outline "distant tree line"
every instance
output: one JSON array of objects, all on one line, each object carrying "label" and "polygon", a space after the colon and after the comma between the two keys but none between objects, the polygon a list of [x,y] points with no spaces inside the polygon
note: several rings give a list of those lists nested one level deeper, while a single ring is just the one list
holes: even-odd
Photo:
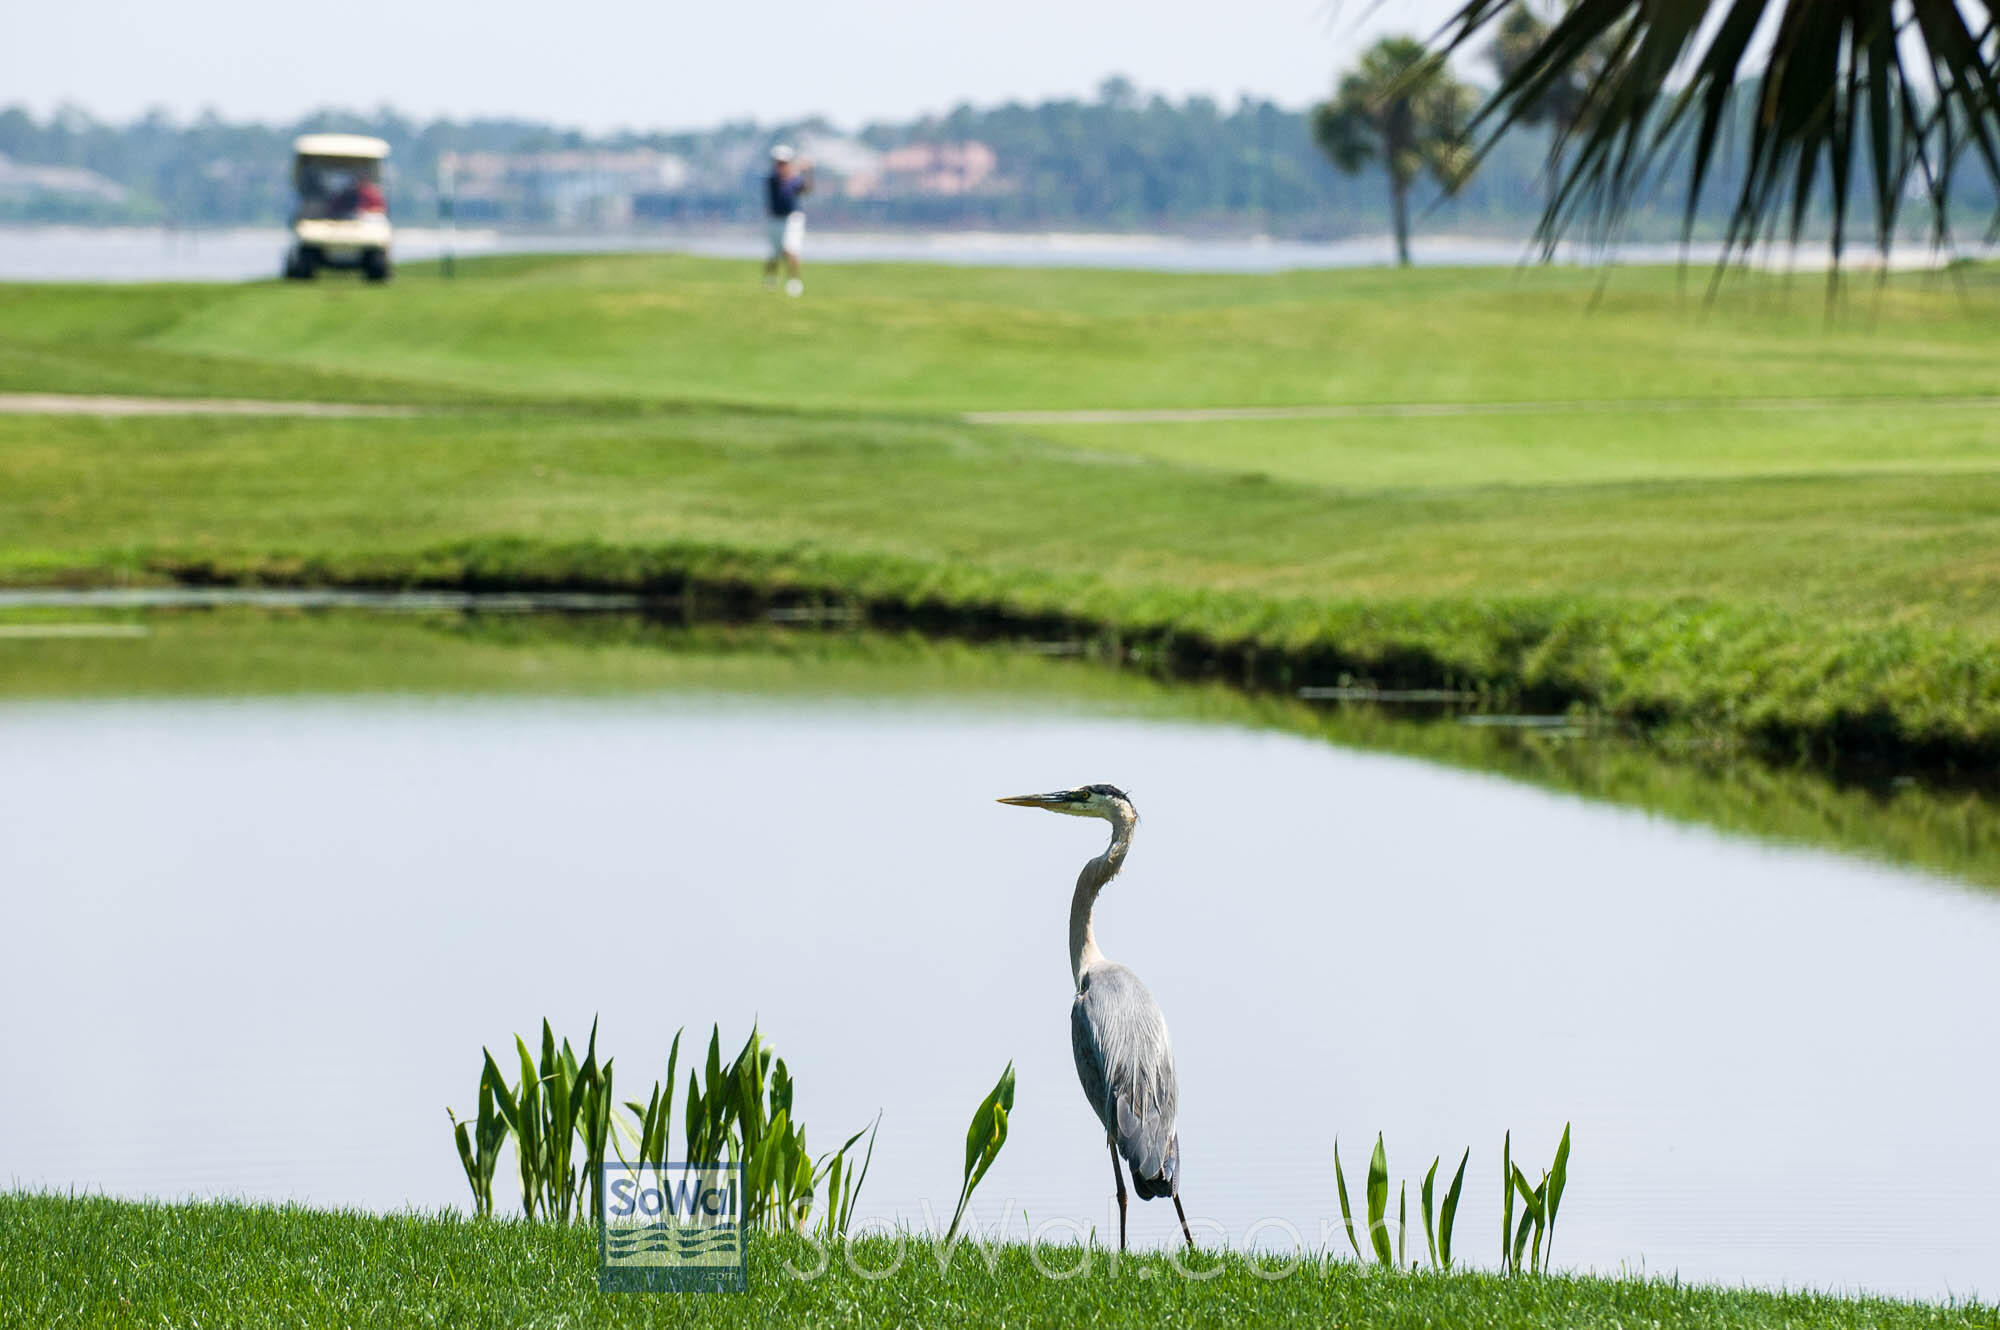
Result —
[{"label": "distant tree line", "polygon": [[[0,221],[150,222],[181,226],[272,224],[289,212],[289,143],[300,132],[334,130],[375,134],[392,145],[392,209],[405,222],[428,225],[441,217],[437,166],[443,153],[652,148],[686,160],[689,180],[640,223],[749,223],[758,216],[765,147],[777,141],[843,136],[880,152],[915,143],[983,142],[999,163],[991,179],[962,194],[911,193],[851,198],[823,189],[810,202],[815,224],[836,226],[1144,230],[1328,239],[1383,232],[1395,218],[1421,231],[1517,237],[1530,233],[1551,203],[1551,142],[1587,123],[1580,83],[1546,79],[1531,89],[1522,120],[1475,158],[1442,135],[1446,122],[1467,117],[1488,93],[1465,84],[1411,41],[1392,41],[1328,80],[1329,102],[1297,110],[1252,97],[1227,106],[1202,96],[1177,101],[1143,93],[1125,78],[1106,79],[1093,97],[954,109],[942,114],[867,125],[847,136],[825,120],[728,123],[696,131],[594,135],[518,118],[416,121],[391,110],[323,110],[282,125],[227,121],[211,113],[186,123],[159,112],[114,125],[72,108],[40,118],[19,107],[0,110],[0,155],[20,165],[86,167],[127,189],[125,202],[0,191]],[[1620,201],[1622,235],[1667,240],[1679,235],[1686,187],[1669,178]],[[1516,11],[1477,57],[1508,86],[1548,34]],[[1716,155],[1695,214],[1697,238],[1724,232],[1744,168],[1724,150]],[[548,225],[547,215],[481,215],[479,224]],[[1400,77],[1414,63],[1433,84],[1421,92]],[[1747,98],[1731,111],[1740,128],[1755,102]],[[1991,193],[1977,180],[1967,192],[1974,206]],[[1601,42],[1575,68],[1606,59]]]},{"label": "distant tree line", "polygon": [[[993,149],[999,164],[994,179],[966,194],[847,198],[824,190],[811,202],[815,223],[837,225],[1206,231],[1325,238],[1381,231],[1387,194],[1384,182],[1338,174],[1314,146],[1308,111],[1247,98],[1230,107],[1199,96],[1180,101],[1142,94],[1124,79],[1111,79],[1092,98],[955,108],[946,114],[866,125],[852,136],[878,151],[916,142],[981,142]],[[695,132],[592,135],[520,119],[414,120],[392,111],[323,110],[282,125],[229,121],[211,114],[186,123],[157,112],[125,124],[109,124],[73,108],[40,118],[19,107],[0,110],[0,154],[19,164],[87,167],[129,190],[126,204],[0,197],[0,220],[156,222],[190,227],[281,222],[289,207],[289,143],[298,133],[333,130],[374,134],[392,144],[395,211],[404,220],[425,224],[438,218],[438,162],[445,152],[648,147],[682,156],[696,168],[670,220],[693,222],[751,221],[761,205],[754,185],[768,143],[838,133],[825,120],[727,124]],[[1451,200],[1419,189],[1412,200],[1429,228],[1519,234],[1541,210],[1540,145],[1525,141],[1500,153]],[[496,220],[530,226],[544,219],[524,215]]]},{"label": "distant tree line", "polygon": [[291,205],[290,160],[292,140],[301,133],[336,130],[374,135],[389,141],[397,173],[399,210],[420,221],[435,215],[439,155],[449,151],[523,151],[606,142],[527,120],[496,119],[415,121],[386,108],[370,113],[325,109],[281,125],[227,121],[211,113],[187,123],[157,111],[125,124],[106,123],[77,108],[64,108],[41,120],[20,107],[0,108],[0,155],[20,164],[81,167],[99,173],[132,192],[122,215],[109,216],[101,206],[88,216],[68,217],[61,199],[0,200],[0,220],[139,221],[192,227],[282,222]]}]

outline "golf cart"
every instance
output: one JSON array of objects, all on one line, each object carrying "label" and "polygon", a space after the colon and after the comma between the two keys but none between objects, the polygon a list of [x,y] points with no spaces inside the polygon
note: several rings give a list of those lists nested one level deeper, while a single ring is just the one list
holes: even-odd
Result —
[{"label": "golf cart", "polygon": [[391,271],[391,229],[381,179],[389,147],[383,140],[368,136],[326,133],[301,135],[294,143],[294,183],[297,197],[291,221],[292,240],[284,259],[283,276],[295,280],[311,280],[321,268],[359,269],[369,281],[386,281]]}]

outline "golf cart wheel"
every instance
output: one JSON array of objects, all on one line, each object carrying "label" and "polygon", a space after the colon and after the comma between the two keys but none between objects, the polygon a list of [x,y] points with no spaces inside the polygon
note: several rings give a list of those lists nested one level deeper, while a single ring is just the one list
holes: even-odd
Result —
[{"label": "golf cart wheel", "polygon": [[317,275],[318,255],[316,251],[309,248],[299,247],[288,257],[284,276],[290,280],[307,281],[311,280]]},{"label": "golf cart wheel", "polygon": [[366,279],[371,282],[384,282],[390,278],[392,270],[390,259],[387,250],[368,250],[363,258],[363,269]]}]

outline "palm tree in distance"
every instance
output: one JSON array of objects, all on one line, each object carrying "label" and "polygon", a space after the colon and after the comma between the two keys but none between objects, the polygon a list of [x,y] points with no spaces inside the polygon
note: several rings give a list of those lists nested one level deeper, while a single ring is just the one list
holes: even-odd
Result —
[{"label": "palm tree in distance", "polygon": [[1422,42],[1406,37],[1386,37],[1364,53],[1356,67],[1340,78],[1333,99],[1314,107],[1311,124],[1315,141],[1336,168],[1350,175],[1378,162],[1387,172],[1398,260],[1404,266],[1410,264],[1408,194],[1419,176],[1428,174],[1449,193],[1464,180],[1470,163],[1462,128],[1475,100],[1471,91],[1452,76],[1442,56],[1429,54]]},{"label": "palm tree in distance", "polygon": [[[1517,123],[1546,125],[1565,133],[1580,123],[1589,99],[1590,85],[1609,59],[1615,33],[1599,38],[1567,64],[1561,76],[1551,79],[1535,101],[1526,103],[1514,118]],[[1493,37],[1483,53],[1503,85],[1532,61],[1548,40],[1553,23],[1543,15],[1552,6],[1560,17],[1561,0],[1540,4],[1517,0],[1495,20]]]},{"label": "palm tree in distance", "polygon": [[1464,0],[1438,44],[1439,56],[1460,50],[1492,28],[1501,38],[1500,85],[1473,123],[1487,145],[1511,124],[1537,118],[1580,88],[1572,115],[1555,117],[1550,166],[1555,185],[1541,223],[1542,238],[1550,243],[1582,216],[1609,225],[1669,172],[1686,171],[1683,234],[1689,233],[1716,162],[1733,156],[1742,177],[1728,206],[1725,239],[1731,250],[1747,249],[1787,222],[1793,243],[1817,205],[1829,208],[1831,254],[1837,263],[1853,222],[1849,211],[1857,194],[1872,206],[1874,239],[1886,252],[1908,196],[1928,201],[1935,239],[1948,239],[1948,202],[1969,161],[2000,185],[2000,36],[1993,6],[1978,0],[1569,0],[1551,24],[1537,26],[1520,18],[1519,0]]}]

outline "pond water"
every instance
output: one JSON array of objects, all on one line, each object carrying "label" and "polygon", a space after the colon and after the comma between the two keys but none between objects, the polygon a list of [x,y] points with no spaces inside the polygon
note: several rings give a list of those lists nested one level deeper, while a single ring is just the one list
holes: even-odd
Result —
[{"label": "pond water", "polygon": [[[921,1225],[955,1200],[967,1116],[1010,1058],[1020,1071],[1011,1139],[973,1207],[985,1228],[1116,1227],[1102,1136],[1075,1083],[1067,1037],[1066,907],[1077,865],[1102,847],[1098,825],[994,804],[994,796],[1098,780],[1129,787],[1144,819],[1128,867],[1098,908],[1103,947],[1143,975],[1169,1016],[1181,1073],[1185,1198],[1204,1242],[1341,1245],[1331,1163],[1337,1132],[1355,1186],[1377,1129],[1412,1193],[1433,1156],[1473,1147],[1457,1245],[1476,1262],[1494,1259],[1501,1133],[1536,1173],[1571,1120],[1575,1147],[1555,1254],[1565,1267],[1929,1296],[2000,1293],[2000,1073],[1983,1030],[2000,1003],[2000,898],[1935,876],[1737,838],[1488,776],[1279,733],[1118,714],[1047,700],[815,698],[694,689],[603,697],[421,697],[0,701],[1,1011],[0,1175],[13,1183],[146,1196],[247,1196],[379,1209],[460,1205],[464,1189],[443,1109],[472,1109],[481,1044],[499,1050],[547,1016],[579,1042],[596,1013],[625,1098],[660,1074],[675,1027],[738,1042],[757,1019],[800,1079],[800,1110],[819,1149],[883,1114],[861,1212]],[[1134,1241],[1167,1242],[1172,1210],[1135,1204]]]},{"label": "pond water", "polygon": [[[1126,268],[1184,272],[1273,272],[1290,269],[1386,266],[1395,262],[1394,240],[1386,233],[1327,242],[1150,234],[1099,234],[908,230],[879,232],[815,230],[807,248],[809,261],[938,263],[955,265]],[[134,227],[0,227],[0,281],[241,281],[276,277],[288,234],[278,227],[188,230]],[[767,244],[760,224],[686,231],[575,232],[551,234],[474,229],[452,232],[427,227],[399,226],[395,250],[403,262],[499,253],[664,251],[761,262]],[[1506,266],[1535,261],[1541,251],[1524,239],[1431,235],[1413,241],[1414,261],[1427,266]],[[1715,263],[1721,252],[1715,244],[1631,243],[1608,248],[1565,243],[1556,256],[1564,263]],[[1759,265],[1818,270],[1826,259],[1818,246],[1760,252]],[[1935,268],[1940,256],[1928,248],[1915,246],[1896,249],[1890,262],[1897,268]],[[1991,247],[1954,250],[1965,257],[1991,257]]]}]

